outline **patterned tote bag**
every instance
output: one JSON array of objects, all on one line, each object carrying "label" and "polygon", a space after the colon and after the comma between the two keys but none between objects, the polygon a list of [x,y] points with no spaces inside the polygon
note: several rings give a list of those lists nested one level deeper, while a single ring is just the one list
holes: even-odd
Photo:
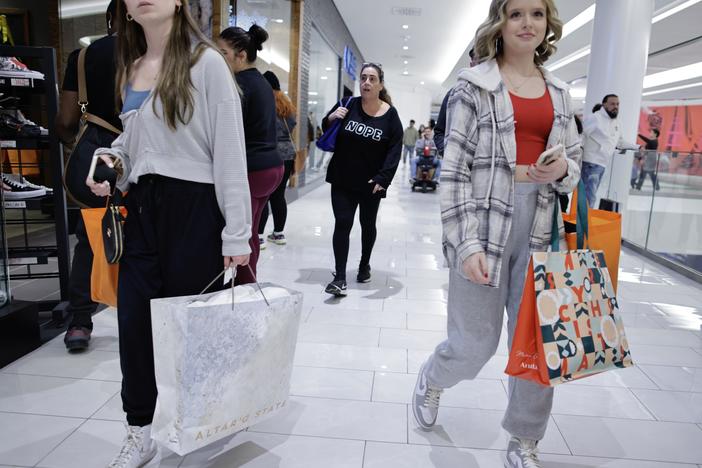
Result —
[{"label": "patterned tote bag", "polygon": [[604,252],[582,248],[588,232],[587,211],[579,210],[577,226],[578,230],[578,250],[559,251],[558,232],[558,209],[554,209],[554,217],[550,252],[538,252],[533,254],[528,270],[514,338],[506,371],[508,375],[533,381],[546,386],[552,386],[613,369],[628,367],[633,365],[632,359],[610,274],[606,264]]}]

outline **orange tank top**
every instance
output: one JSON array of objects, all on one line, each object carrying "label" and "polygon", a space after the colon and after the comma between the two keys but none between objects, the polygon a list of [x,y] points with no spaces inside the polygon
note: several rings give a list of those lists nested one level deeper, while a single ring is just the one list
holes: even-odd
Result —
[{"label": "orange tank top", "polygon": [[554,115],[554,109],[548,88],[542,97],[536,98],[526,98],[514,95],[510,91],[510,96],[514,111],[516,147],[517,154],[516,165],[526,165],[535,164],[540,154],[545,151],[548,139],[553,125]]}]

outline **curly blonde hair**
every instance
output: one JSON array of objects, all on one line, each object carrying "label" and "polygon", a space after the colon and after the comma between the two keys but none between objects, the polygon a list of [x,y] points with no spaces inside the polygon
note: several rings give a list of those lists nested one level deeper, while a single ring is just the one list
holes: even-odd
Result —
[{"label": "curly blonde hair", "polygon": [[[501,30],[508,20],[506,8],[510,0],[492,0],[487,19],[477,30],[474,42],[474,52],[477,63],[497,58],[504,52],[501,43]],[[558,16],[558,12],[553,0],[541,0],[546,10],[547,28],[543,42],[537,48],[534,57],[535,64],[542,66],[557,50],[555,43],[562,37],[563,23]]]}]

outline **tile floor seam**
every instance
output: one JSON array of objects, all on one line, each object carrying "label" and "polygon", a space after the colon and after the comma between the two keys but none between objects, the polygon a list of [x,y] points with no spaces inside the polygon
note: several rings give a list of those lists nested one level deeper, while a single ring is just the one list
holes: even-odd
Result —
[{"label": "tile floor seam", "polygon": [[110,401],[117,395],[121,393],[121,390],[117,390],[114,394],[109,397],[106,402],[102,405],[94,412],[87,418],[90,419],[101,419],[99,418],[93,418],[93,417],[109,404]]},{"label": "tile floor seam", "polygon": [[565,444],[566,448],[567,448],[571,455],[574,455],[573,451],[568,443],[567,439],[566,438],[553,415],[552,413],[549,417],[549,419],[554,422],[552,423],[554,424],[556,429],[560,435]]},{"label": "tile floor seam", "polygon": [[90,418],[70,416],[65,416],[61,415],[36,413],[14,411],[0,410],[0,414],[24,415],[29,416],[45,417],[54,418],[60,418],[76,420],[86,420]]},{"label": "tile floor seam", "polygon": [[364,468],[365,467],[365,463],[366,451],[368,441],[364,441],[363,454],[362,459],[361,468]]},{"label": "tile floor seam", "polygon": [[374,371],[373,373],[371,385],[370,400],[371,402],[375,401],[373,396],[374,394],[374,388],[376,376],[376,372]]},{"label": "tile floor seam", "polygon": [[631,395],[634,399],[636,401],[641,405],[642,405],[646,412],[652,417],[654,421],[660,421],[662,422],[658,417],[651,409],[648,405],[645,404],[631,388],[627,386],[626,389]]},{"label": "tile floor seam", "polygon": [[34,465],[34,467],[40,467],[41,463],[45,460],[58,448],[65,442],[74,434],[84,425],[90,420],[85,418],[84,421],[73,430],[50,450],[46,454],[45,456],[41,458],[39,462]]}]

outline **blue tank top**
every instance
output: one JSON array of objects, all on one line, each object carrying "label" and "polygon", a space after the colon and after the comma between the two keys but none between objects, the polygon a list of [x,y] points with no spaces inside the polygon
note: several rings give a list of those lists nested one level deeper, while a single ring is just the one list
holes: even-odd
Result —
[{"label": "blue tank top", "polygon": [[139,109],[143,103],[149,95],[151,91],[150,90],[142,91],[137,91],[133,90],[129,82],[126,87],[124,103],[123,102],[122,114],[132,110]]}]

